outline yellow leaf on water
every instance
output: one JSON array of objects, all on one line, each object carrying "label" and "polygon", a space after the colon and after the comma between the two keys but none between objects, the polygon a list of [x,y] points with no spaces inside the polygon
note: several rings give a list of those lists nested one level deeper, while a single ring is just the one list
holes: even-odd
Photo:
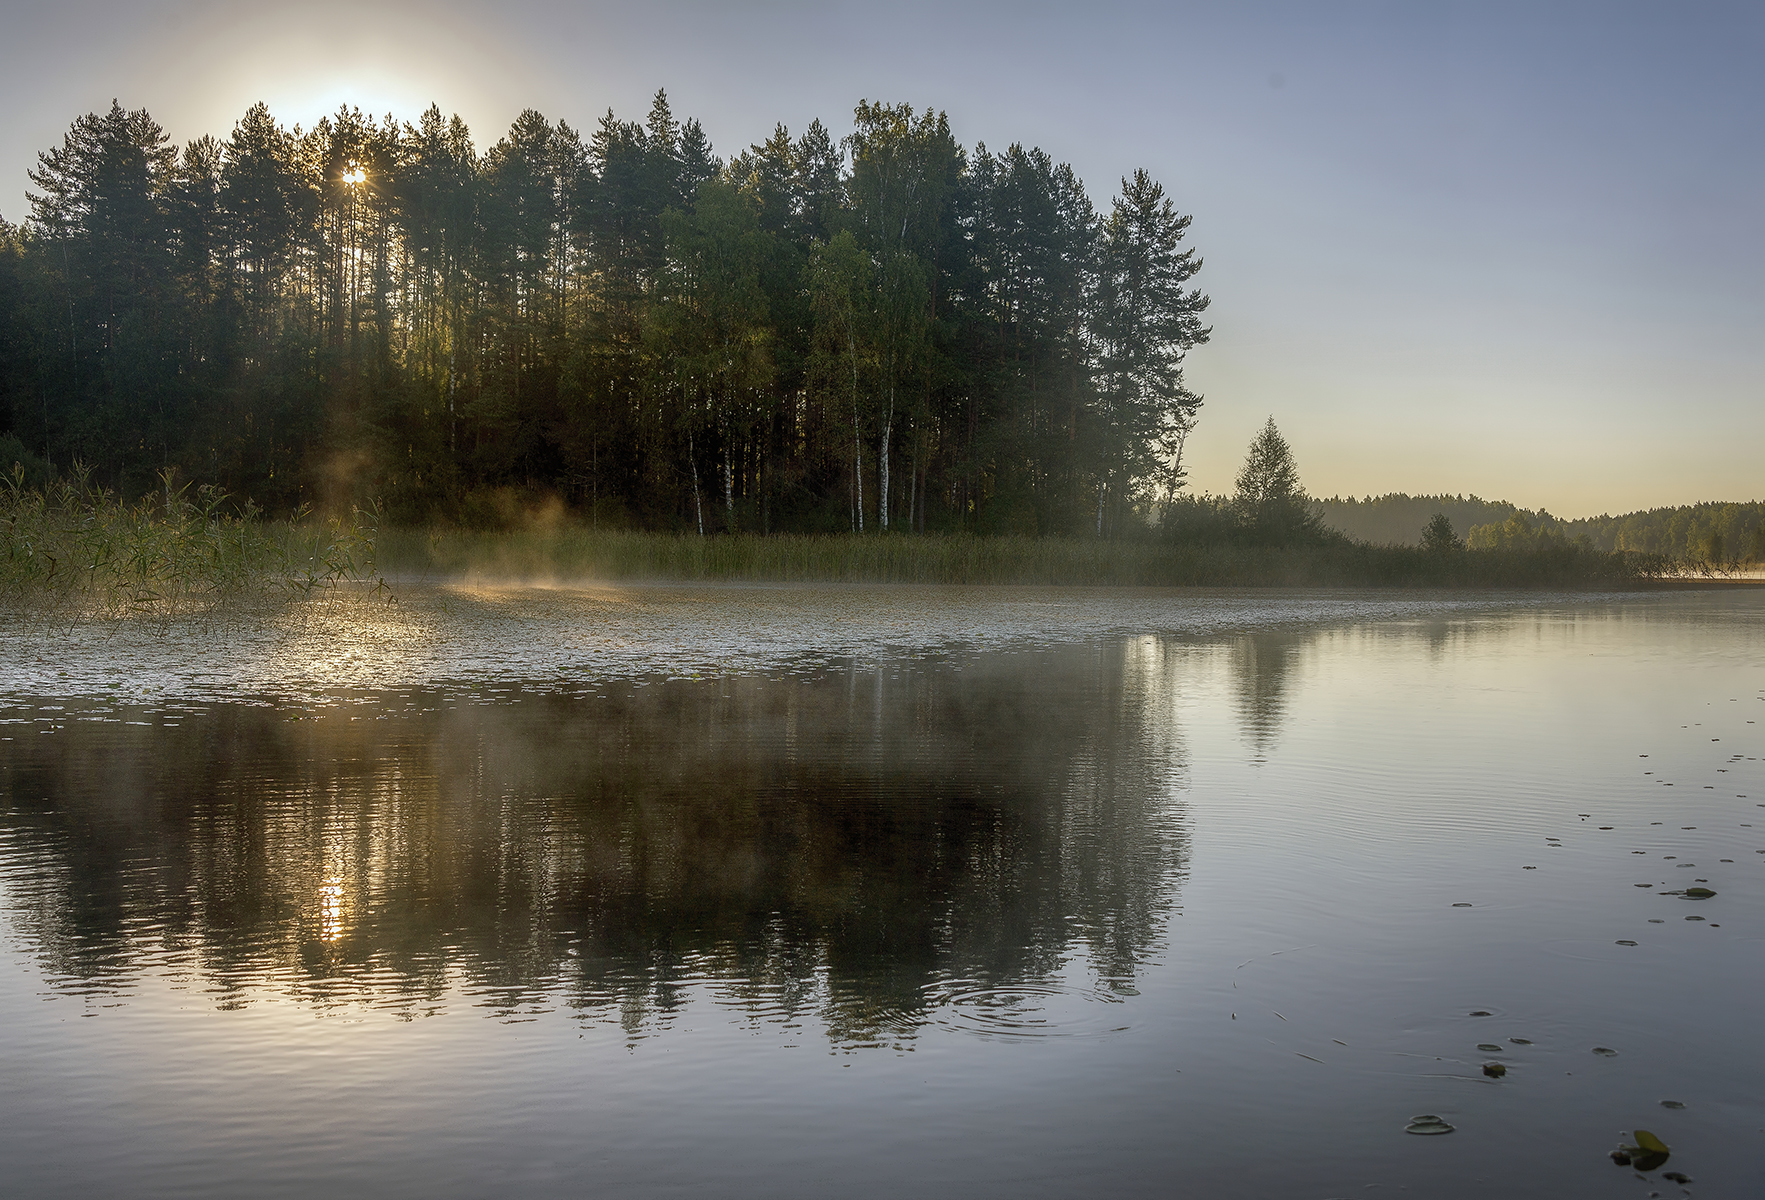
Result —
[{"label": "yellow leaf on water", "polygon": [[1670,1152],[1666,1144],[1651,1132],[1639,1129],[1634,1134],[1638,1147],[1647,1152],[1657,1154],[1666,1154]]}]

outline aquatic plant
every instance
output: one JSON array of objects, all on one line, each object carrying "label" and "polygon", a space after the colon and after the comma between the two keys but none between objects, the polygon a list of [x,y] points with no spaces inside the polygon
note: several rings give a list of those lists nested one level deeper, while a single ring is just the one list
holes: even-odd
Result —
[{"label": "aquatic plant", "polygon": [[130,611],[170,615],[252,593],[271,591],[304,594],[370,576],[373,558],[373,516],[357,510],[348,518],[265,523],[249,500],[240,504],[218,487],[180,485],[169,472],[161,476],[161,489],[130,503],[93,482],[89,469],[77,464],[69,475],[32,488],[20,466],[0,479],[0,600],[37,609],[84,609],[108,616]]},{"label": "aquatic plant", "polygon": [[563,523],[496,533],[450,529],[387,529],[378,538],[379,561],[384,570],[516,580],[638,580],[1180,586],[1623,587],[1668,575],[1668,564],[1657,556],[1597,551],[1571,544],[1534,549],[1432,553],[1419,547],[1373,546],[1341,539],[1306,545],[1276,546],[1206,542],[1014,536],[737,535],[716,536],[600,531]]}]

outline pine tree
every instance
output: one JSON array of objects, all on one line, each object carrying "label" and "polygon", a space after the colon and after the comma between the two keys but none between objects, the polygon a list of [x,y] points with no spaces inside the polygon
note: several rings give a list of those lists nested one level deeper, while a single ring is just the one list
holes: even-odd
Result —
[{"label": "pine tree", "polygon": [[1097,532],[1102,536],[1111,505],[1119,513],[1134,482],[1154,472],[1154,448],[1174,429],[1188,430],[1203,399],[1184,385],[1182,362],[1190,349],[1207,341],[1211,331],[1200,322],[1209,297],[1183,287],[1203,266],[1193,249],[1179,250],[1192,218],[1177,213],[1161,187],[1143,170],[1137,170],[1115,202],[1104,230],[1093,329],[1097,345],[1097,403],[1091,436],[1097,475]]},{"label": "pine tree", "polygon": [[1294,457],[1288,444],[1279,432],[1271,416],[1250,445],[1246,460],[1235,481],[1234,505],[1240,525],[1259,541],[1281,543],[1314,535],[1319,527],[1318,519],[1313,515],[1309,498],[1301,485]]},{"label": "pine tree", "polygon": [[80,455],[130,491],[169,465],[286,511],[315,496],[321,462],[361,461],[355,481],[409,519],[487,511],[475,489],[548,489],[616,521],[677,528],[711,497],[708,525],[751,528],[840,528],[1026,530],[1114,529],[1150,498],[1175,496],[1200,398],[1183,385],[1183,356],[1208,338],[1185,218],[1144,172],[1135,172],[1102,222],[1072,169],[1025,143],[967,153],[937,110],[865,101],[843,143],[815,120],[796,138],[783,126],[724,166],[696,120],[676,116],[660,91],[642,122],[607,113],[588,138],[529,111],[486,153],[435,105],[411,125],[343,109],[308,130],[281,128],[265,105],[253,105],[225,139],[200,138],[177,153],[148,115],[120,108],[81,118],[33,174],[33,219],[7,239],[0,428],[61,463]]}]

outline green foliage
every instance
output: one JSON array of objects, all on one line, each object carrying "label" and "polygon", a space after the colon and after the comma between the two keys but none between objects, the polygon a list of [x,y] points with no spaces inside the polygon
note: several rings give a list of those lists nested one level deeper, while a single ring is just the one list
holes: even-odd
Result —
[{"label": "green foliage", "polygon": [[1145,171],[1132,173],[1102,221],[1073,171],[1038,149],[965,150],[935,109],[863,101],[843,143],[816,121],[794,139],[787,129],[721,163],[697,121],[678,119],[661,92],[642,123],[607,114],[584,134],[529,109],[488,149],[434,106],[409,125],[343,108],[306,130],[286,128],[255,104],[228,134],[175,147],[147,113],[120,107],[79,119],[33,173],[32,215],[21,230],[0,224],[0,426],[45,463],[86,462],[119,495],[144,495],[168,468],[282,514],[379,498],[399,520],[475,520],[487,496],[546,493],[575,510],[658,530],[982,530],[1129,532],[1150,499],[1172,500],[1182,485],[1182,448],[1201,399],[1183,387],[1183,355],[1207,339],[1188,222]]},{"label": "green foliage", "polygon": [[1580,519],[1561,519],[1541,510],[1521,510],[1511,503],[1451,495],[1413,496],[1395,493],[1384,496],[1313,501],[1313,508],[1325,525],[1362,541],[1390,544],[1409,544],[1432,512],[1448,516],[1455,533],[1466,537],[1470,545],[1490,548],[1583,542],[1592,549],[1659,556],[1695,570],[1728,570],[1749,564],[1765,563],[1765,503],[1707,503]]},{"label": "green foliage", "polygon": [[1423,531],[1420,543],[1422,550],[1434,553],[1451,553],[1465,549],[1467,544],[1455,534],[1451,519],[1443,513],[1436,513],[1430,520]]},{"label": "green foliage", "polygon": [[54,480],[55,474],[49,465],[32,453],[17,435],[9,433],[0,436],[0,475],[12,480],[16,486],[31,488],[43,488]]},{"label": "green foliage", "polygon": [[266,526],[249,506],[236,510],[225,493],[210,485],[176,487],[168,474],[160,491],[129,504],[93,482],[84,468],[40,488],[28,487],[23,467],[16,466],[0,488],[0,599],[42,611],[85,610],[108,616],[126,612],[168,616],[264,590],[305,594],[361,579],[372,566],[373,534],[358,512],[354,520]]},{"label": "green foliage", "polygon": [[1289,446],[1280,434],[1271,416],[1249,447],[1246,460],[1235,481],[1233,504],[1238,523],[1252,541],[1281,546],[1320,538],[1322,531],[1299,479],[1297,466]]},{"label": "green foliage", "polygon": [[1468,547],[1478,549],[1501,550],[1524,550],[1555,549],[1568,544],[1560,525],[1547,518],[1541,519],[1517,509],[1503,523],[1473,527],[1467,538]]},{"label": "green foliage", "polygon": [[1103,230],[1094,323],[1097,342],[1098,404],[1092,425],[1101,481],[1098,509],[1098,533],[1105,532],[1109,497],[1114,496],[1116,520],[1135,482],[1158,474],[1158,452],[1174,448],[1175,459],[1168,464],[1170,491],[1181,479],[1180,450],[1203,399],[1185,387],[1181,365],[1189,349],[1208,340],[1211,330],[1200,323],[1210,299],[1185,285],[1202,267],[1193,249],[1179,250],[1191,219],[1177,213],[1161,188],[1142,170],[1124,183]]},{"label": "green foliage", "polygon": [[489,534],[447,530],[386,530],[376,545],[381,568],[409,572],[437,572],[493,579],[807,581],[1166,586],[1311,586],[1559,587],[1630,586],[1659,575],[1663,564],[1634,555],[1608,554],[1573,546],[1539,552],[1431,554],[1414,547],[1378,547],[1343,541],[1284,547],[1217,541],[1122,538],[946,535],[876,537],[847,534],[701,537],[695,535],[597,531],[572,522],[553,522]]},{"label": "green foliage", "polygon": [[1485,501],[1478,497],[1447,494],[1411,496],[1400,492],[1374,497],[1334,497],[1313,501],[1313,508],[1323,525],[1355,539],[1375,544],[1416,545],[1419,533],[1436,513],[1448,516],[1456,537],[1464,537],[1474,525],[1503,522],[1518,507],[1505,501]]}]

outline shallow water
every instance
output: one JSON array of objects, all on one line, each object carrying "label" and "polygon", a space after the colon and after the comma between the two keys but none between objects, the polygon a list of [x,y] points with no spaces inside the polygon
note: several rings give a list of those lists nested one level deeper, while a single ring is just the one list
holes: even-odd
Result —
[{"label": "shallow water", "polygon": [[[807,587],[475,588],[409,583],[395,605],[356,600],[155,629],[125,622],[0,627],[0,1154],[10,1189],[29,1195],[989,1195],[1458,1196],[1753,1195],[1765,1181],[1760,915],[1765,889],[1765,597],[1734,591],[1591,597]],[[1605,1156],[1639,1126],[1672,1146],[1671,1161],[1644,1177]],[[1419,1113],[1454,1125],[1448,1137],[1404,1133]]]}]

